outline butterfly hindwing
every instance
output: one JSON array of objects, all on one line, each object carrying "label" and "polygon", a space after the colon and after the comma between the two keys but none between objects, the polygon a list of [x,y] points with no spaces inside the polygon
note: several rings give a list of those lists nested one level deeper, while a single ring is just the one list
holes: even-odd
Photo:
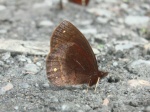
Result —
[{"label": "butterfly hindwing", "polygon": [[[74,85],[78,84],[87,83],[89,82],[89,78],[90,78],[86,73],[89,69],[90,71],[90,66],[88,62],[87,60],[86,62],[86,58],[82,58],[80,52],[76,52],[75,50],[77,49],[72,42],[67,44],[63,44],[60,46],[58,46],[58,49],[54,50],[48,55],[47,60],[47,64],[46,69],[47,67],[47,73],[48,77],[52,83],[58,86],[70,85]],[[90,73],[90,72],[91,71],[87,72]],[[85,65],[87,66],[82,66]]]}]

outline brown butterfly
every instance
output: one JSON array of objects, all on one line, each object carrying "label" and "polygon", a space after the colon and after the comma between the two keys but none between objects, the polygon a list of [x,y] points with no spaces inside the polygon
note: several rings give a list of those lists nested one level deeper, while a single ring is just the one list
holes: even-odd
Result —
[{"label": "brown butterfly", "polygon": [[90,0],[70,0],[68,1],[79,5],[85,6],[88,5],[89,1]]},{"label": "brown butterfly", "polygon": [[[88,5],[89,1],[90,0],[68,0],[68,1],[79,5],[86,6]],[[62,0],[60,0],[59,3],[60,9],[63,9],[63,4]]]},{"label": "brown butterfly", "polygon": [[50,47],[50,52],[47,57],[46,62],[47,76],[50,81],[51,82],[55,85],[60,86],[70,85],[85,84],[89,84],[89,86],[91,86],[97,83],[99,80],[100,79],[104,77],[108,74],[108,72],[98,71],[97,61],[90,45],[84,36],[74,25],[69,22],[65,20],[64,21],[60,23],[60,25],[56,28],[51,37],[51,41],[50,43],[51,49]]}]

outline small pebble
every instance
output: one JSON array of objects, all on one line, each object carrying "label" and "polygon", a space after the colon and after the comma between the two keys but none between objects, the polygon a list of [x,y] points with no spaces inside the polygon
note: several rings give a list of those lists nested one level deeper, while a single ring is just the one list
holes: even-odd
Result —
[{"label": "small pebble", "polygon": [[93,28],[90,28],[86,29],[80,29],[80,31],[84,34],[96,34],[97,33],[97,29]]},{"label": "small pebble", "polygon": [[43,86],[45,88],[49,88],[50,87],[49,83],[44,83]]},{"label": "small pebble", "polygon": [[[149,24],[150,18],[146,16],[127,16],[125,19],[125,24],[130,25],[134,25],[139,26],[139,25],[146,26],[147,26],[148,22]],[[142,26],[140,26],[140,27],[141,27]]]},{"label": "small pebble", "polygon": [[21,88],[26,89],[30,87],[31,86],[27,83],[21,83],[20,86]]},{"label": "small pebble", "polygon": [[150,112],[150,106],[146,106],[148,107],[145,107],[144,112]]},{"label": "small pebble", "polygon": [[20,108],[17,106],[15,106],[14,109],[17,110]]},{"label": "small pebble", "polygon": [[4,66],[4,62],[2,61],[0,61],[0,66]]},{"label": "small pebble", "polygon": [[51,21],[45,20],[43,21],[41,21],[38,26],[41,27],[48,27],[53,26],[53,23]]},{"label": "small pebble", "polygon": [[26,64],[24,68],[25,71],[31,73],[31,74],[35,74],[40,70],[38,66],[34,64]]},{"label": "small pebble", "polygon": [[27,58],[23,55],[18,55],[17,57],[18,61],[23,62],[27,61]]},{"label": "small pebble", "polygon": [[99,54],[100,53],[98,49],[94,48],[92,48],[92,49],[94,53],[95,54]]},{"label": "small pebble", "polygon": [[2,11],[6,9],[7,8],[3,5],[0,5],[0,11]]},{"label": "small pebble", "polygon": [[37,62],[36,65],[40,67],[42,66],[41,62]]},{"label": "small pebble", "polygon": [[4,61],[8,60],[11,56],[10,52],[5,52],[7,53],[3,53],[1,59]]},{"label": "small pebble", "polygon": [[118,62],[113,62],[113,66],[116,66],[114,67],[118,66]]}]

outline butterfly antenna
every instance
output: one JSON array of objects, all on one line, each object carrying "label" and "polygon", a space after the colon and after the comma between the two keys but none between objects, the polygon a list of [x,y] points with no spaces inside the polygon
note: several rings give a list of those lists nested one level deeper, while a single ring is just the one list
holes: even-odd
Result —
[{"label": "butterfly antenna", "polygon": [[95,91],[96,93],[96,89],[99,83],[100,78],[99,76],[95,87]]},{"label": "butterfly antenna", "polygon": [[91,79],[90,78],[89,83],[87,87],[86,93],[87,93],[90,86]]}]

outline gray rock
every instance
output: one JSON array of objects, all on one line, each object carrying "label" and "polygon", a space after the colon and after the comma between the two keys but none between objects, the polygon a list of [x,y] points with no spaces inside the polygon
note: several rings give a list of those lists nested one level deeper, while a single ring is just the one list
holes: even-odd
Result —
[{"label": "gray rock", "polygon": [[4,62],[2,61],[0,61],[0,66],[4,66]]},{"label": "gray rock", "polygon": [[3,53],[1,57],[2,60],[4,61],[8,60],[11,56],[10,52],[5,52],[7,53]]},{"label": "gray rock", "polygon": [[50,102],[56,102],[54,103],[59,102],[58,98],[57,97],[53,97],[49,99],[52,101]]},{"label": "gray rock", "polygon": [[112,18],[113,15],[112,12],[111,12],[108,10],[100,8],[91,8],[87,9],[87,12],[91,13],[105,17],[110,18]]},{"label": "gray rock", "polygon": [[104,17],[99,17],[96,19],[98,23],[103,24],[104,24],[108,23],[109,19]]},{"label": "gray rock", "polygon": [[120,81],[120,77],[116,76],[111,76],[108,78],[108,82],[111,83],[116,83]]},{"label": "gray rock", "polygon": [[0,95],[4,95],[5,93],[5,92],[1,87],[0,91]]},{"label": "gray rock", "polygon": [[39,87],[39,84],[37,83],[35,83],[35,87]]},{"label": "gray rock", "polygon": [[86,111],[91,109],[92,108],[88,105],[86,105],[81,108],[85,110],[86,110]]},{"label": "gray rock", "polygon": [[105,2],[110,3],[117,3],[119,1],[117,0],[105,0]]},{"label": "gray rock", "polygon": [[0,5],[0,11],[2,11],[6,9],[7,8],[3,5]]},{"label": "gray rock", "polygon": [[149,4],[145,3],[141,4],[141,7],[145,9],[149,10],[150,8]]},{"label": "gray rock", "polygon": [[26,64],[24,68],[25,71],[31,73],[32,74],[36,74],[40,69],[37,65],[33,64]]},{"label": "gray rock", "polygon": [[148,66],[150,66],[150,61],[146,60],[142,60],[141,59],[137,60],[131,63],[131,67],[133,68],[139,65],[144,64]]},{"label": "gray rock", "polygon": [[4,21],[5,20],[10,20],[12,17],[12,15],[10,11],[8,10],[4,10],[0,11],[0,20]]},{"label": "gray rock", "polygon": [[[55,103],[59,102],[58,98],[54,96],[53,96],[49,98],[46,98],[45,101],[47,103]],[[57,108],[56,106],[55,108]]]},{"label": "gray rock", "polygon": [[[24,10],[17,10],[14,15],[13,19],[17,21],[20,21],[18,20],[23,21],[29,21],[30,16],[28,12],[27,14]],[[24,28],[17,27],[19,28],[16,29],[21,31],[21,29],[23,33],[24,29]],[[24,18],[25,17],[27,18]],[[31,23],[32,23],[32,22],[31,21]]]},{"label": "gray rock", "polygon": [[23,55],[18,55],[17,58],[18,61],[23,62],[25,62],[29,59]]},{"label": "gray rock", "polygon": [[76,22],[80,25],[84,26],[89,25],[93,24],[92,23],[92,20],[77,20]]},{"label": "gray rock", "polygon": [[146,16],[127,16],[125,19],[125,24],[129,25],[133,26],[131,25],[139,26],[139,24],[141,28],[141,24],[143,26],[147,26],[150,20],[150,18]]},{"label": "gray rock", "polygon": [[[128,65],[128,70],[131,72],[139,74],[137,75],[141,75],[148,77],[149,77],[150,69],[149,70],[150,66],[150,61],[146,60],[144,60],[138,59],[140,60],[136,60],[131,63]],[[142,68],[142,69],[141,70],[141,68]],[[144,74],[145,75],[143,75],[143,74]]]},{"label": "gray rock", "polygon": [[101,39],[109,37],[108,36],[108,34],[104,33],[99,34],[95,35],[95,37]]},{"label": "gray rock", "polygon": [[32,60],[24,55],[19,55],[15,58],[20,62],[23,62],[32,63]]},{"label": "gray rock", "polygon": [[13,84],[12,83],[8,83],[8,84],[0,89],[0,95],[2,95],[6,93],[8,91],[12,89],[13,89]]},{"label": "gray rock", "polygon": [[126,3],[122,3],[120,7],[125,10],[129,7],[128,6]]},{"label": "gray rock", "polygon": [[17,110],[20,108],[17,106],[15,106],[14,109]]},{"label": "gray rock", "polygon": [[120,51],[126,50],[132,48],[137,45],[139,44],[135,42],[125,41],[118,41],[114,43],[117,44],[115,46],[115,50],[117,51],[121,50]]},{"label": "gray rock", "polygon": [[1,29],[0,32],[0,34],[6,34],[7,32],[7,30],[3,29]]},{"label": "gray rock", "polygon": [[116,66],[114,67],[118,66],[118,62],[113,62],[113,66]]},{"label": "gray rock", "polygon": [[84,111],[82,112],[88,111],[92,108],[88,105],[82,105],[82,106],[78,104],[70,103],[66,103],[61,106],[61,111],[68,112],[81,112]]},{"label": "gray rock", "polygon": [[53,23],[52,22],[47,20],[45,20],[41,21],[38,25],[38,27],[48,27],[53,26]]},{"label": "gray rock", "polygon": [[49,88],[50,87],[49,83],[44,83],[43,86],[45,88]]},{"label": "gray rock", "polygon": [[122,18],[118,18],[118,22],[121,24],[125,23],[124,22],[124,19]]},{"label": "gray rock", "polygon": [[26,89],[30,87],[31,86],[27,83],[21,83],[20,86],[21,88]]},{"label": "gray rock", "polygon": [[30,58],[26,58],[28,63],[32,63],[32,60]]},{"label": "gray rock", "polygon": [[92,48],[92,49],[94,53],[95,54],[99,54],[100,53],[98,49],[94,48]]},{"label": "gray rock", "polygon": [[40,67],[42,66],[42,63],[40,62],[36,62],[36,65]]},{"label": "gray rock", "polygon": [[61,106],[61,111],[66,112],[73,112],[80,109],[80,105],[72,103],[66,103]]},{"label": "gray rock", "polygon": [[144,112],[150,112],[150,106],[146,106],[148,107],[145,107]]},{"label": "gray rock", "polygon": [[51,7],[53,3],[53,0],[51,1],[47,0],[43,0],[45,1],[40,3],[35,3],[33,6],[33,8],[40,8]]},{"label": "gray rock", "polygon": [[136,101],[130,101],[129,104],[130,105],[134,107],[137,107],[138,106],[138,102]]},{"label": "gray rock", "polygon": [[97,29],[93,28],[90,28],[86,29],[80,29],[80,31],[84,34],[96,34],[97,33]]}]

